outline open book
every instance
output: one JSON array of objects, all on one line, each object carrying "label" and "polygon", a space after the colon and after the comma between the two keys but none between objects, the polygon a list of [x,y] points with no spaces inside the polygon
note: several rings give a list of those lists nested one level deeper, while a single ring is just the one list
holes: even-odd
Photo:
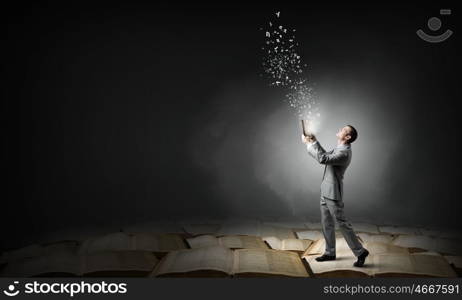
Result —
[{"label": "open book", "polygon": [[[304,255],[302,256],[323,254],[326,246],[325,239],[320,239],[315,241],[314,241],[303,254]],[[346,241],[343,237],[336,236],[336,251],[339,252],[345,251],[347,252],[351,252],[348,245]]]},{"label": "open book", "polygon": [[145,276],[152,271],[155,266],[159,261],[150,251],[106,251],[92,254],[81,255],[71,252],[64,252],[16,260],[7,264],[0,273],[0,277],[64,277],[75,276],[98,277],[102,276],[107,277],[118,276],[122,277]]},{"label": "open book", "polygon": [[382,225],[384,226],[379,226],[379,231],[382,233],[386,233],[395,235],[402,234],[419,234],[421,233],[419,228],[413,227],[400,226],[386,225]]},{"label": "open book", "polygon": [[174,234],[144,233],[134,233],[130,234],[122,232],[117,232],[110,234],[85,240],[78,249],[78,254],[87,254],[105,251],[139,250],[149,251],[161,256],[172,250],[186,249],[187,247],[183,239],[180,235]]},{"label": "open book", "polygon": [[282,250],[298,252],[303,253],[313,242],[312,240],[304,239],[282,239],[282,240],[276,237],[265,237],[264,240],[271,248],[271,249]]},{"label": "open book", "polygon": [[227,222],[229,223],[224,223],[216,233],[217,236],[234,235],[246,235],[263,237],[272,236],[282,239],[289,238],[296,238],[292,229],[278,226],[263,224],[259,222]]},{"label": "open book", "polygon": [[374,242],[391,243],[394,238],[395,237],[389,234],[373,234],[361,232],[357,234],[361,241],[366,242]]},{"label": "open book", "polygon": [[[298,239],[306,239],[314,241],[321,239],[324,239],[324,236],[321,230],[304,230],[300,231],[295,231],[295,233]],[[342,233],[338,230],[335,231],[335,236],[338,237],[343,237]]]},{"label": "open book", "polygon": [[40,256],[52,254],[67,253],[76,251],[79,245],[77,241],[59,241],[51,243],[43,244],[34,244],[18,249],[4,252],[0,257],[0,264],[9,262],[20,259]]},{"label": "open book", "polygon": [[374,254],[367,257],[365,265],[362,268],[354,267],[353,264],[356,260],[355,256],[342,254],[337,256],[337,260],[322,262],[317,262],[313,256],[304,258],[308,261],[312,270],[316,277],[410,277],[457,277],[457,275],[446,260],[442,256],[430,255],[426,255],[419,253],[411,254]]},{"label": "open book", "polygon": [[448,263],[452,265],[459,277],[462,277],[462,256],[444,256],[444,257]]},{"label": "open book", "polygon": [[442,254],[455,255],[462,255],[462,240],[457,240],[441,238],[425,236],[423,235],[398,235],[391,243],[398,246],[406,247],[410,248],[411,252],[425,251],[425,250],[438,252]]},{"label": "open book", "polygon": [[222,277],[231,276],[235,277],[258,276],[258,277],[269,276],[309,277],[303,263],[298,255],[293,252],[268,249],[243,249],[233,250],[218,244],[217,246],[204,247],[195,249],[179,250],[168,253],[155,268],[150,276],[161,277]]},{"label": "open book", "polygon": [[336,260],[330,261],[318,262],[314,259],[318,256],[312,255],[302,257],[308,262],[311,269],[316,277],[421,277],[457,277],[457,275],[447,261],[440,255],[436,253],[433,255],[426,255],[422,253],[411,253],[405,248],[383,243],[373,242],[365,243],[365,247],[369,250],[370,254],[367,258],[363,267],[354,267],[353,264],[357,259],[352,252],[342,251],[337,251],[336,256]]},{"label": "open book", "polygon": [[220,245],[224,246],[228,248],[236,249],[241,248],[248,248],[267,249],[268,247],[260,237],[253,236],[239,235],[233,235],[218,237],[218,238],[212,235],[203,235],[195,237],[185,239],[191,248],[196,248],[212,246]]},{"label": "open book", "polygon": [[[395,246],[391,244],[378,242],[364,242],[363,245],[370,253],[378,254],[387,253],[409,253],[408,249],[403,247]],[[325,248],[325,240],[317,240],[303,253],[302,257],[317,255],[323,255]],[[336,238],[336,253],[337,257],[340,254],[353,255],[352,251],[344,238]]]},{"label": "open book", "polygon": [[377,225],[368,223],[358,222],[354,222],[352,225],[356,233],[357,232],[362,232],[366,233],[379,234],[379,229]]},{"label": "open book", "polygon": [[440,238],[455,239],[462,240],[462,233],[460,230],[447,228],[441,228],[437,229],[433,228],[419,228],[421,233],[424,235]]}]

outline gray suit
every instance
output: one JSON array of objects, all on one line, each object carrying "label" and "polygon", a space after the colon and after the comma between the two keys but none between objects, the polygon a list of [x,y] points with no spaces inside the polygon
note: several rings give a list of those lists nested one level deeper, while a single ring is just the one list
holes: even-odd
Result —
[{"label": "gray suit", "polygon": [[345,172],[351,161],[352,156],[351,145],[339,145],[330,152],[326,152],[322,147],[318,141],[307,145],[308,153],[320,163],[325,165],[324,173],[321,185],[321,198],[320,202],[321,212],[321,218],[323,229],[323,234],[326,242],[325,255],[336,255],[335,242],[335,225],[334,220],[337,222],[346,241],[355,256],[358,256],[363,253],[364,249],[357,237],[352,227],[351,223],[347,221],[344,215],[343,190],[343,177]]}]

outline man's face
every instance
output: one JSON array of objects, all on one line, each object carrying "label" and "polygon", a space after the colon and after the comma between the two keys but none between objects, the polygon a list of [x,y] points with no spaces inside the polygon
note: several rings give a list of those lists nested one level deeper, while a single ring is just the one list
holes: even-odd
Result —
[{"label": "man's face", "polygon": [[349,126],[345,126],[345,127],[339,129],[339,130],[336,135],[338,139],[344,141],[348,140],[351,136],[351,128]]}]

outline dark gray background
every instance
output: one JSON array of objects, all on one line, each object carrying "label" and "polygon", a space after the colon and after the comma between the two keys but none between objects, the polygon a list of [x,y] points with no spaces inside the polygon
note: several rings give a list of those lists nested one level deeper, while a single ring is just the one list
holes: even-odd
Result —
[{"label": "dark gray background", "polygon": [[183,5],[112,4],[100,5],[79,3],[74,5],[50,4],[16,7],[4,11],[7,31],[3,60],[6,77],[3,108],[4,134],[3,160],[7,174],[2,202],[2,249],[29,244],[43,232],[77,226],[121,226],[135,222],[160,219],[174,220],[195,217],[213,218],[278,216],[284,218],[319,218],[319,188],[323,168],[309,157],[301,143],[298,119],[284,101],[284,91],[268,86],[261,74],[261,48],[265,35],[259,28],[281,11],[281,23],[296,28],[303,62],[308,64],[308,78],[315,84],[321,106],[322,123],[317,136],[327,150],[335,146],[335,131],[350,122],[358,129],[359,138],[353,145],[353,161],[345,176],[345,211],[351,220],[426,226],[446,226],[460,229],[460,128],[460,39],[456,25],[457,11],[443,19],[442,31],[450,28],[456,33],[443,44],[431,44],[420,40],[415,33],[418,28],[426,29],[427,20],[449,6],[400,4],[364,5],[275,4]]}]

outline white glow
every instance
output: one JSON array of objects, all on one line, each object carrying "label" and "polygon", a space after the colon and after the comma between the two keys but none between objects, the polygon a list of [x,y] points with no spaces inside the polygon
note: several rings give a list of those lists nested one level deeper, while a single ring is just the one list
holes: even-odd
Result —
[{"label": "white glow", "polygon": [[317,135],[321,126],[321,119],[320,115],[317,117],[305,120],[306,128],[308,132]]}]

